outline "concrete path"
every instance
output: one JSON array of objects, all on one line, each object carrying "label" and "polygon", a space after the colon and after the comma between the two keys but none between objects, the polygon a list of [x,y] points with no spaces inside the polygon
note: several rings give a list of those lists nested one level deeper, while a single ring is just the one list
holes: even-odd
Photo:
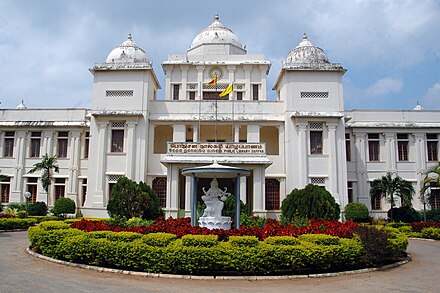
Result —
[{"label": "concrete path", "polygon": [[410,240],[409,251],[413,258],[412,262],[399,267],[383,271],[336,277],[264,281],[212,280],[206,281],[147,278],[121,275],[110,273],[102,273],[76,268],[63,266],[38,259],[26,253],[25,249],[28,245],[27,232],[0,232],[0,292],[31,292],[35,293],[44,292],[201,292],[205,293],[218,292],[299,292],[303,293],[360,292],[376,293],[385,292],[411,292],[436,293],[440,292],[440,241],[434,242],[419,240]]}]

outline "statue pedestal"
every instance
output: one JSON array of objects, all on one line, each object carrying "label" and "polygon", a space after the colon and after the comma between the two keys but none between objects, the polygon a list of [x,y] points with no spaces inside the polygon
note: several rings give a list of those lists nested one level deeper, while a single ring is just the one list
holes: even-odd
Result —
[{"label": "statue pedestal", "polygon": [[231,229],[231,222],[232,224],[231,217],[220,216],[222,217],[200,217],[199,220],[199,226],[201,227],[205,227],[212,230],[213,229],[222,229],[227,230]]}]

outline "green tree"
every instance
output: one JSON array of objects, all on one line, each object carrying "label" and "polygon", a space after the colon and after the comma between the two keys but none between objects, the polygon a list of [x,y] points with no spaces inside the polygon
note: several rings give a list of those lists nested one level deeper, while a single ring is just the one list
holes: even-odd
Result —
[{"label": "green tree", "polygon": [[42,171],[42,174],[41,179],[42,185],[47,194],[47,198],[46,203],[48,206],[49,192],[49,188],[53,179],[53,176],[52,176],[54,172],[59,173],[59,167],[57,163],[57,157],[55,156],[48,156],[48,154],[45,154],[42,158],[40,162],[34,164],[32,169],[27,173],[31,174],[34,173],[38,171]]},{"label": "green tree", "polygon": [[131,180],[124,176],[119,179],[113,188],[111,194],[110,198],[107,205],[107,210],[111,217],[124,217],[128,219],[135,217],[142,217],[145,212],[149,208],[150,204],[150,199],[147,192],[142,191],[139,185],[135,182]]},{"label": "green tree", "polygon": [[402,206],[407,207],[411,207],[412,203],[411,202],[415,191],[411,183],[404,179],[399,176],[393,176],[393,173],[389,172],[380,178],[376,179],[371,182],[370,191],[370,196],[372,203],[376,195],[380,193],[383,197],[388,199],[391,205],[390,221],[393,221],[393,215],[392,210],[395,206],[394,196],[400,197],[401,199]]},{"label": "green tree", "polygon": [[150,201],[149,207],[145,210],[143,215],[142,218],[148,220],[153,220],[159,217],[164,216],[164,212],[160,206],[160,201],[154,190],[148,185],[145,183],[141,181],[140,183],[139,181],[139,186],[142,191],[147,193],[149,198],[149,203]]},{"label": "green tree", "polygon": [[291,223],[295,218],[335,220],[339,219],[340,213],[339,204],[336,203],[334,198],[325,188],[310,184],[303,189],[294,189],[283,201],[281,207],[283,222]]},{"label": "green tree", "polygon": [[[425,171],[424,174],[425,175],[421,183],[420,195],[421,197],[422,203],[425,204],[425,194],[431,186],[432,187],[440,187],[440,163],[439,161],[437,165],[433,166]],[[431,202],[431,198],[428,198],[428,202],[432,203]]]}]

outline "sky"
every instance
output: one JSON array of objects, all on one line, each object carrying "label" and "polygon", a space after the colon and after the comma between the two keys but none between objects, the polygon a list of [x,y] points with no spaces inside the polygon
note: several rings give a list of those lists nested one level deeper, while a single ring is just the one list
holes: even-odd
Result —
[{"label": "sky", "polygon": [[[55,0],[0,0],[0,108],[14,108],[23,100],[28,108],[91,108],[93,77],[89,70],[94,64],[104,62],[111,50],[126,40],[128,33],[133,34],[133,39],[147,54],[163,88],[165,80],[161,64],[169,55],[185,53],[195,36],[212,22],[214,13],[219,13],[221,22],[232,30],[246,47],[249,54],[262,53],[272,64],[268,79],[268,98],[277,96],[271,89],[281,68],[281,63],[302,39],[303,33],[307,33],[309,40],[324,50],[331,62],[342,64],[347,70],[343,78],[345,109],[383,109],[404,110],[413,109],[418,101],[426,109],[440,109],[440,0],[389,1],[337,0],[254,1],[242,0],[205,1],[135,0],[114,1],[88,0],[63,1]],[[163,89],[157,93],[159,99],[165,95]]]}]

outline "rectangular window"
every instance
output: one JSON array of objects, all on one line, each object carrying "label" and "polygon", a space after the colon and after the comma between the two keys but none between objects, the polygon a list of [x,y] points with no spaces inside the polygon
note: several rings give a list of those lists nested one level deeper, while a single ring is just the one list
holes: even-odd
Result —
[{"label": "rectangular window", "polygon": [[89,150],[90,136],[90,132],[86,132],[85,134],[85,138],[84,153],[84,158],[88,158],[89,156]]},{"label": "rectangular window", "polygon": [[329,92],[301,92],[300,95],[302,99],[327,99],[329,95]]},{"label": "rectangular window", "polygon": [[252,86],[252,96],[254,101],[259,100],[259,85],[255,84],[253,85]]},{"label": "rectangular window", "polygon": [[29,177],[28,179],[27,177],[27,191],[31,193],[31,196],[29,200],[31,202],[35,202],[37,197],[37,196],[38,178],[33,177]]},{"label": "rectangular window", "polygon": [[427,134],[427,151],[428,161],[438,161],[438,141],[437,134]]},{"label": "rectangular window", "polygon": [[5,132],[4,145],[4,151],[3,156],[6,157],[13,157],[14,144],[14,140],[15,132],[11,132],[7,131],[9,132]]},{"label": "rectangular window", "polygon": [[124,136],[124,130],[120,129],[112,129],[111,153],[112,152],[123,152]]},{"label": "rectangular window", "polygon": [[173,87],[173,92],[172,94],[173,100],[179,100],[179,93],[180,85],[178,84],[174,84]]},{"label": "rectangular window", "polygon": [[379,210],[383,209],[381,207],[381,201],[382,195],[379,191],[379,193],[375,194],[373,199],[372,202],[372,210]]},{"label": "rectangular window", "polygon": [[345,135],[346,152],[346,159],[347,161],[351,161],[351,148],[350,135],[351,134],[347,133]]},{"label": "rectangular window", "polygon": [[323,132],[321,131],[310,131],[310,153],[313,154],[321,154],[323,153],[322,146],[323,136]]},{"label": "rectangular window", "polygon": [[84,205],[86,200],[87,190],[87,179],[82,179],[81,188],[81,203],[83,207]]},{"label": "rectangular window", "polygon": [[353,182],[349,181],[347,183],[347,189],[348,199],[348,203],[352,203],[353,201]]},{"label": "rectangular window", "polygon": [[57,157],[60,158],[67,158],[68,139],[68,132],[58,132],[57,149]]},{"label": "rectangular window", "polygon": [[239,100],[243,100],[243,92],[239,91],[240,92],[236,92],[236,99]]},{"label": "rectangular window", "polygon": [[379,134],[368,134],[368,145],[369,157],[369,161],[380,161],[380,147]]},{"label": "rectangular window", "polygon": [[401,161],[408,161],[408,145],[409,143],[408,138],[408,134],[397,134],[398,150],[398,160]]},{"label": "rectangular window", "polygon": [[280,208],[280,182],[276,179],[266,179],[265,182],[265,206],[266,210],[279,210]]},{"label": "rectangular window", "polygon": [[6,177],[0,183],[0,189],[1,203],[9,203],[10,193],[10,177]]},{"label": "rectangular window", "polygon": [[41,132],[32,132],[31,135],[30,153],[30,157],[34,158],[38,158],[40,155],[41,136]]},{"label": "rectangular window", "polygon": [[195,100],[196,92],[192,91],[190,91],[189,94],[189,100]]},{"label": "rectangular window", "polygon": [[440,209],[440,189],[436,188],[431,188],[431,194],[429,198],[429,203],[432,210],[439,209]]},{"label": "rectangular window", "polygon": [[64,197],[65,195],[65,178],[55,178],[54,186],[55,188],[55,202],[60,198]]}]

